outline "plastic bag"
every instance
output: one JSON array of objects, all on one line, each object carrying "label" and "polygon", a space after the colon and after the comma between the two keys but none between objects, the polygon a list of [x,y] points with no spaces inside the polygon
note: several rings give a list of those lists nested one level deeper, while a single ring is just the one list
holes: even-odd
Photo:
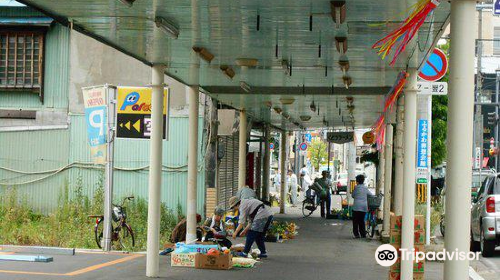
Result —
[{"label": "plastic bag", "polygon": [[215,249],[217,250],[219,246],[215,244],[214,245],[194,244],[186,244],[182,242],[178,242],[180,243],[176,243],[176,248],[174,252],[177,253],[200,253],[205,254],[211,249]]}]

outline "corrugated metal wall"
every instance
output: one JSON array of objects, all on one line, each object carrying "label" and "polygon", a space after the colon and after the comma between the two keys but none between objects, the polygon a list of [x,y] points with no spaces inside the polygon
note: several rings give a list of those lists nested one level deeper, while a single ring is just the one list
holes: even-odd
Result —
[{"label": "corrugated metal wall", "polygon": [[[69,154],[69,130],[53,130],[51,131],[4,132],[0,132],[0,167],[4,167],[16,170],[23,171],[32,172],[58,169],[68,164]],[[49,208],[57,206],[58,199],[68,180],[68,171],[63,171],[57,175],[34,183],[25,184],[14,187],[19,195],[26,199],[35,209],[45,211]],[[49,174],[41,174],[33,175],[21,174],[4,170],[0,170],[0,182],[7,178],[15,178],[8,181],[11,183],[29,182],[44,177]],[[0,196],[10,187],[4,187],[0,186]]]},{"label": "corrugated metal wall", "polygon": [[[53,169],[57,169],[74,162],[90,162],[84,115],[72,115],[71,120],[70,130],[65,130],[0,133],[0,167],[4,167],[29,172]],[[164,141],[163,150],[164,159],[163,164],[168,167],[178,169],[163,172],[162,199],[170,209],[176,209],[179,204],[186,211],[187,166],[188,119],[183,117],[178,117],[170,119],[170,141]],[[74,190],[79,184],[85,194],[91,197],[99,184],[102,171],[98,169],[80,168],[71,168],[47,179],[34,183],[13,187],[38,210],[48,212],[56,206],[65,186],[69,186],[69,190]],[[115,167],[122,168],[136,168],[147,166],[149,161],[149,141],[140,140],[117,139],[115,149]],[[127,195],[147,198],[148,178],[147,170],[140,171],[115,171],[114,199],[118,200]],[[197,209],[201,214],[204,210],[205,192],[205,178],[203,154],[200,140],[199,151],[198,199]],[[22,175],[4,170],[0,170],[0,183],[7,178],[9,183],[16,182],[24,182],[43,177],[46,175]],[[201,136],[203,121],[200,121],[199,132]],[[4,192],[8,187],[0,187],[0,192]]]}]

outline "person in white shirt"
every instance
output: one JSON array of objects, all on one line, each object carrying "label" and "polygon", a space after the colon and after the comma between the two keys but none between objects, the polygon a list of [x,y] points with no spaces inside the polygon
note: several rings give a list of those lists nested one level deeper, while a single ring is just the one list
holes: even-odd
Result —
[{"label": "person in white shirt", "polygon": [[301,172],[300,177],[301,175],[302,185],[302,192],[305,198],[306,197],[309,195],[309,196],[313,196],[315,195],[314,190],[308,188],[314,183],[310,177],[307,173],[308,172]]},{"label": "person in white shirt", "polygon": [[274,189],[271,191],[275,192],[278,192],[279,194],[281,183],[281,174],[279,170],[278,173],[274,176],[274,180],[273,185]]},{"label": "person in white shirt", "polygon": [[293,172],[292,170],[288,170],[288,174],[289,182],[288,184],[290,189],[291,195],[291,201],[292,207],[295,207],[297,203],[297,196],[298,182],[297,177]]}]

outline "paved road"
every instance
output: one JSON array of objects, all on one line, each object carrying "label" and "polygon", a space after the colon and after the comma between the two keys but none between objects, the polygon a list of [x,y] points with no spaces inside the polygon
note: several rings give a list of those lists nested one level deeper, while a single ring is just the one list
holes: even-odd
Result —
[{"label": "paved road", "polygon": [[497,251],[494,257],[489,258],[485,258],[481,257],[479,262],[476,264],[472,263],[472,267],[475,268],[479,275],[483,277],[486,280],[499,280],[500,278],[500,248],[497,248]]},{"label": "paved road", "polygon": [[[293,280],[334,279],[340,280],[353,279],[378,280],[387,278],[387,269],[377,265],[374,259],[374,253],[379,244],[377,241],[363,241],[351,239],[351,228],[350,223],[334,220],[325,220],[316,216],[304,219],[299,216],[299,208],[292,208],[293,215],[277,218],[296,221],[300,227],[299,235],[296,239],[282,243],[268,244],[269,258],[252,269],[234,269],[230,271],[216,271],[174,268],[170,267],[170,257],[161,257],[161,277],[171,279],[198,279],[209,280],[232,279],[236,280],[249,278],[249,272],[255,279],[270,280],[280,279]],[[99,268],[70,277],[66,275],[59,275],[87,267],[115,261],[124,257],[112,255],[79,254],[73,257],[57,257],[53,263],[45,264],[39,264],[12,262],[0,262],[0,279],[10,280],[27,279],[63,279],[68,278],[80,280],[115,279],[148,279],[144,277],[145,269],[145,258],[142,256],[122,262]],[[8,273],[2,271],[26,271],[32,274]],[[35,274],[39,272],[52,273],[53,275]],[[241,239],[236,242],[245,241]]]},{"label": "paved road", "polygon": [[[301,227],[297,238],[283,243],[267,243],[270,258],[260,263],[254,269],[234,269],[230,271],[214,271],[170,267],[170,257],[161,257],[161,266],[160,273],[162,278],[177,280],[187,279],[218,280],[224,279],[239,280],[247,279],[251,276],[256,279],[309,280],[324,279],[343,280],[347,279],[374,280],[387,279],[389,269],[378,266],[374,258],[374,252],[380,244],[377,240],[352,240],[351,235],[351,223],[345,221],[320,219],[317,211],[313,217],[303,219],[300,215],[300,208],[290,208],[286,216],[277,215],[277,219],[284,219],[294,221]],[[145,272],[145,257],[141,255],[120,255],[78,254],[74,256],[55,256],[55,262],[46,264],[40,263],[0,262],[0,280],[25,280],[72,279],[79,280],[122,279],[126,280],[149,279],[144,276]],[[495,258],[484,260],[473,266],[486,280],[500,280],[500,252]],[[426,280],[435,280],[442,279],[442,263],[426,263]],[[242,238],[235,242],[244,242]]]}]

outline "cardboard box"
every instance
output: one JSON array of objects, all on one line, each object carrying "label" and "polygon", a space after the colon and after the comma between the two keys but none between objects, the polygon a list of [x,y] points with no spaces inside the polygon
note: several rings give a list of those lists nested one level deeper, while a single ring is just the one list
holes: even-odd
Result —
[{"label": "cardboard box", "polygon": [[[399,280],[401,279],[400,274],[399,272],[389,272],[389,280]],[[413,280],[424,280],[424,273],[413,273]]]},{"label": "cardboard box", "polygon": [[[424,273],[425,269],[425,260],[423,260],[418,263],[417,264],[415,260],[413,264],[413,269],[414,273]],[[402,258],[399,247],[397,247],[398,253],[398,259],[397,261],[390,269],[391,272],[400,272],[401,268],[401,258]],[[425,252],[425,246],[423,245],[419,245],[415,246],[415,252]]]},{"label": "cardboard box", "polygon": [[171,253],[171,266],[174,267],[192,267],[194,268],[196,264],[196,257],[199,253],[173,253],[175,252]]},{"label": "cardboard box", "polygon": [[[414,245],[424,245],[425,243],[425,231],[420,230],[414,232]],[[401,243],[401,232],[399,231],[391,231],[390,234],[389,243],[394,246],[395,245],[400,245]]]},{"label": "cardboard box", "polygon": [[[402,223],[402,216],[396,216],[392,214],[391,213],[390,224],[390,230],[393,231],[401,231]],[[414,226],[414,230],[418,231],[419,230],[425,230],[425,221],[424,216],[420,215],[415,215]]]},{"label": "cardboard box", "polygon": [[232,255],[228,254],[224,254],[216,256],[212,255],[209,255],[197,254],[195,264],[196,268],[201,269],[205,269],[226,270],[231,269],[233,265],[232,262]]}]

